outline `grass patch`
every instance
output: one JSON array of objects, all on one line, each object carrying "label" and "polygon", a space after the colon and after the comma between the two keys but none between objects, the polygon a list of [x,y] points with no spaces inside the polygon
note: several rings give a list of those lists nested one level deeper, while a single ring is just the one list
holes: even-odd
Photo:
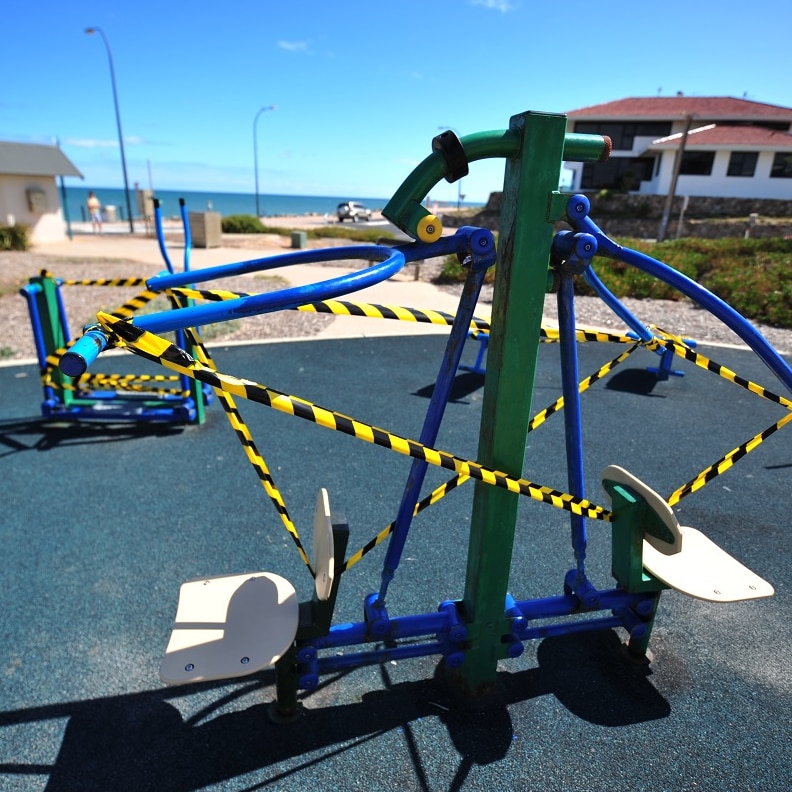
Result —
[{"label": "grass patch", "polygon": [[[775,237],[763,239],[747,239],[734,238],[712,239],[687,238],[659,243],[633,239],[618,240],[624,247],[631,248],[664,262],[703,285],[749,319],[782,328],[792,328],[792,240]],[[645,273],[624,263],[603,258],[596,258],[594,264],[597,274],[606,286],[619,298],[627,297],[680,300],[685,298],[675,289]],[[453,255],[447,259],[439,280],[443,282],[457,282],[464,279],[464,270]],[[576,278],[576,293],[589,296],[594,293],[581,278]]]},{"label": "grass patch", "polygon": [[378,229],[371,229],[363,227],[352,227],[339,225],[337,226],[327,226],[315,229],[311,229],[307,231],[309,239],[337,238],[374,244],[380,239],[396,239],[395,235],[389,232]]},{"label": "grass patch", "polygon": [[373,244],[380,238],[392,239],[396,238],[394,234],[374,228],[370,229],[360,225],[351,226],[337,225],[328,225],[315,228],[301,229],[295,229],[274,225],[265,225],[257,217],[250,215],[230,215],[222,219],[222,232],[229,234],[275,234],[281,236],[290,236],[293,231],[304,231],[309,239],[342,239]]}]

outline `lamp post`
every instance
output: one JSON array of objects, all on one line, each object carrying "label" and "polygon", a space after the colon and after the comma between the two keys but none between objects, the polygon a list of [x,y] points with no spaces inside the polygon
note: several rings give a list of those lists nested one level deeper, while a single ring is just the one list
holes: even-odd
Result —
[{"label": "lamp post", "polygon": [[263,112],[276,109],[274,104],[269,106],[264,106],[259,109],[254,119],[253,130],[254,156],[255,186],[256,218],[260,218],[261,215],[259,203],[258,159],[257,150],[257,124],[259,117]]},{"label": "lamp post", "polygon": [[[457,203],[457,210],[461,209],[461,202],[464,197],[461,192],[462,181],[460,178],[457,182],[458,186]],[[453,132],[459,137],[459,132],[455,128],[448,126],[439,126],[437,130],[444,131],[449,130]]]},{"label": "lamp post", "polygon": [[129,189],[125,155],[121,122],[117,92],[112,55],[110,46],[107,37],[101,28],[97,27],[90,27],[85,29],[85,33],[91,35],[98,32],[101,36],[107,51],[114,102],[117,127],[121,158],[126,202],[130,233],[134,233],[133,219]]}]

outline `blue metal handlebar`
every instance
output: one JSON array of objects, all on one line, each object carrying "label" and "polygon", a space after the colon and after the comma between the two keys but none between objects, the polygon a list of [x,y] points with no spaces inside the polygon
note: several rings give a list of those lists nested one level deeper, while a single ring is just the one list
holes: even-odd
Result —
[{"label": "blue metal handlebar", "polygon": [[[147,281],[148,288],[157,291],[208,281],[213,279],[269,270],[284,266],[305,263],[318,263],[347,259],[362,259],[378,262],[365,269],[321,282],[228,300],[222,302],[191,306],[137,317],[133,321],[134,325],[149,332],[161,333],[285,309],[333,298],[374,285],[394,275],[409,261],[454,254],[470,263],[477,270],[492,265],[495,255],[494,236],[486,229],[462,227],[452,236],[444,237],[433,243],[411,243],[391,248],[377,245],[352,246],[297,252],[178,273],[155,276]],[[60,369],[69,376],[81,376],[107,344],[107,339],[101,329],[94,327],[61,358]]]},{"label": "blue metal handlebar", "polygon": [[96,359],[102,351],[106,348],[108,341],[107,337],[101,329],[94,327],[87,330],[63,356],[59,364],[61,371],[68,376],[75,377],[81,376]]},{"label": "blue metal handlebar", "polygon": [[779,354],[761,333],[738,312],[723,300],[695,281],[666,264],[638,251],[623,247],[608,237],[588,216],[590,205],[585,196],[577,195],[570,199],[567,210],[569,222],[579,231],[594,235],[597,241],[599,255],[621,261],[643,271],[668,284],[707,310],[738,335],[787,388],[792,393],[792,368]]}]

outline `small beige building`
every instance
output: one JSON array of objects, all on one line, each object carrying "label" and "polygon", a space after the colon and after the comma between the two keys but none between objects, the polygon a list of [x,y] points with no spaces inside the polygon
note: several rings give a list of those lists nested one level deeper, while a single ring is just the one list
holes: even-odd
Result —
[{"label": "small beige building", "polygon": [[0,225],[25,225],[30,228],[30,242],[37,243],[60,241],[66,237],[66,229],[56,177],[76,176],[83,179],[82,174],[57,146],[0,141]]}]

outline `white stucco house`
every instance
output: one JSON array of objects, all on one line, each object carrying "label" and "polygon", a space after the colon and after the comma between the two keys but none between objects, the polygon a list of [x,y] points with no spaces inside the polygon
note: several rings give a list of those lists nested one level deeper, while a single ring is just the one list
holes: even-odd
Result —
[{"label": "white stucco house", "polygon": [[0,141],[0,225],[23,224],[30,228],[30,240],[34,243],[58,242],[66,237],[66,231],[56,177],[76,176],[83,179],[82,174],[57,146]]},{"label": "white stucco house", "polygon": [[684,137],[684,147],[676,189],[677,195],[742,198],[792,199],[792,108],[727,97],[677,97],[628,98],[567,112],[569,132],[607,134],[614,142],[611,157],[604,163],[565,163],[565,168],[572,171],[572,191],[588,192],[614,189],[646,194],[668,194],[675,160]]}]

